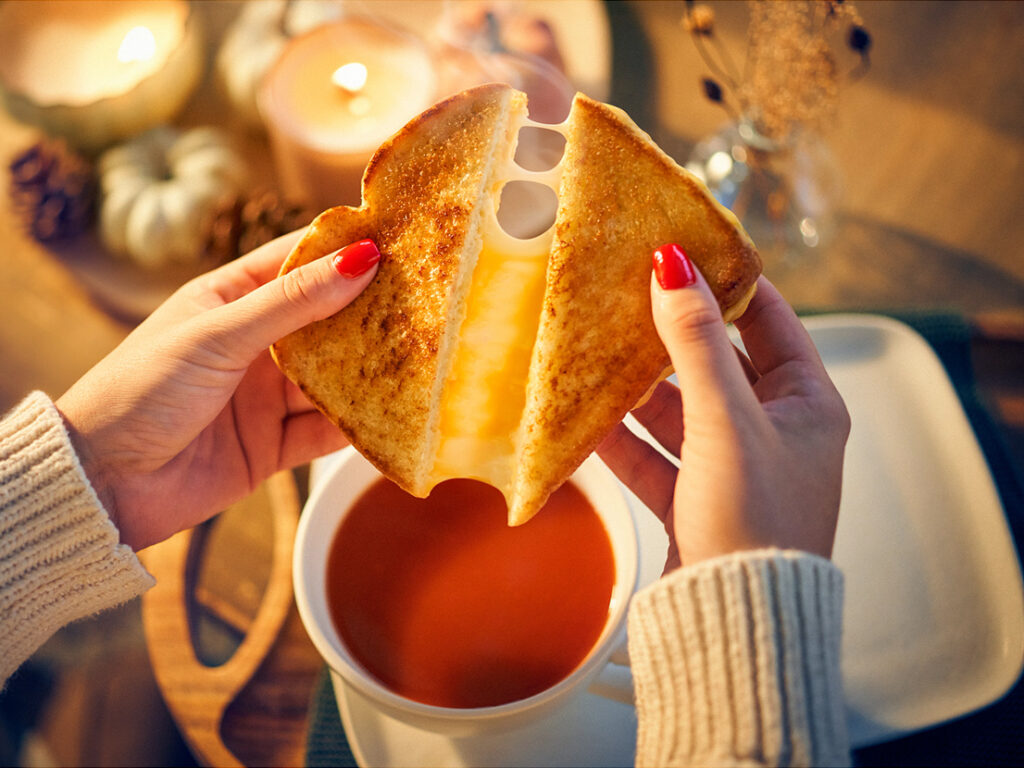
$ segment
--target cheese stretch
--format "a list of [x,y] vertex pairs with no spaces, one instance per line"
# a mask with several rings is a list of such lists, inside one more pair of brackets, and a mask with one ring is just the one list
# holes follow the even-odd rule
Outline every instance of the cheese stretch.
[[[525,405],[527,375],[539,324],[545,289],[547,264],[554,235],[554,223],[543,233],[527,240],[510,236],[497,220],[501,189],[510,181],[527,181],[545,185],[558,194],[561,175],[561,161],[548,171],[527,171],[511,160],[496,170],[497,182],[483,207],[481,228],[482,245],[474,270],[452,366],[441,397],[440,443],[432,471],[432,485],[454,477],[471,477],[488,483],[508,494],[514,467],[515,448],[514,442]],[[521,124],[566,133],[566,123],[556,125],[535,123],[523,117]]]

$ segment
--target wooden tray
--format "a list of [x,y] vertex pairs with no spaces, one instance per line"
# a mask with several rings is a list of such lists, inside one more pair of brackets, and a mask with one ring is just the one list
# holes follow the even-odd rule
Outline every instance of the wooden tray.
[[[292,590],[291,559],[300,503],[295,480],[289,471],[272,476],[253,495],[205,525],[181,533],[142,552],[143,562],[158,582],[143,598],[143,627],[157,682],[174,720],[198,759],[205,764],[223,766],[252,765],[301,765],[304,761],[304,744],[310,698],[322,661],[308,639],[295,607]],[[202,661],[196,647],[197,623],[202,611],[211,612],[225,623],[245,630],[243,639],[228,660],[216,667]],[[222,561],[204,564],[204,555],[213,536],[219,536],[229,567]],[[271,560],[262,599],[252,591],[250,571],[266,570],[265,557]],[[233,571],[238,583],[230,583]]]

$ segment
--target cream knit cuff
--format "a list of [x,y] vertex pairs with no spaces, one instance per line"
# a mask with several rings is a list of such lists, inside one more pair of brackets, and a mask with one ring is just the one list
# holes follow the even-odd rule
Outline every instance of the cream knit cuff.
[[675,571],[635,595],[630,610],[628,636],[639,723],[636,765],[849,765],[849,749],[840,673],[840,650],[843,578],[831,561],[807,553],[761,549],[714,559]]
[[119,543],[119,534],[107,515],[86,476],[73,449],[60,414],[47,396],[34,392],[0,420],[0,685],[53,633],[65,624],[135,598],[155,583],[128,546]]

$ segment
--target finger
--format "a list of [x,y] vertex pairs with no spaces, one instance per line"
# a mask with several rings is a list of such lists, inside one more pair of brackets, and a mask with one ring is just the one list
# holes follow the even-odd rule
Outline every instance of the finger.
[[296,414],[315,410],[315,407],[299,386],[295,384],[287,378],[284,385],[286,409],[289,414]]
[[683,420],[680,393],[678,388],[669,381],[661,381],[645,404],[631,412],[638,421],[662,447],[678,458],[680,454],[683,435]]
[[[659,382],[649,398],[640,406],[630,412],[661,446],[678,458],[683,436],[683,418],[679,388],[667,380]],[[734,345],[735,352],[748,382],[752,385],[759,381],[760,376],[747,356]]]
[[678,468],[662,455],[651,445],[631,432],[624,424],[619,423],[597,448],[597,454],[620,481],[625,484],[663,523],[672,503]]
[[235,301],[217,308],[204,316],[204,323],[208,322],[224,356],[238,363],[246,364],[267,347],[286,335],[313,322],[330,316],[350,303],[363,291],[375,275],[380,253],[371,240],[363,240],[300,267],[272,280]]
[[788,362],[809,362],[823,369],[819,354],[812,340],[793,309],[770,282],[762,276],[759,280],[757,290],[747,310],[734,324],[739,331],[748,355],[755,368],[761,375],[765,375]]
[[302,228],[281,236],[262,245],[224,267],[231,267],[245,273],[250,279],[261,285],[271,280],[277,276],[282,264],[294,247],[305,233],[307,228]]
[[701,404],[686,418],[700,417],[712,407],[717,413],[755,404],[752,391],[726,332],[720,309],[706,281],[682,250],[673,243],[655,250],[653,257],[654,266],[651,284],[652,307],[655,326],[669,354],[676,372],[683,401]]
[[272,280],[277,276],[284,261],[306,230],[299,229],[275,239],[258,247],[249,253],[214,270],[204,276],[203,290],[214,292],[225,303],[231,302],[247,294]]
[[315,411],[288,417],[284,422],[281,441],[280,464],[279,469],[289,469],[309,462],[314,459],[345,447],[348,442],[341,430],[320,413]]
[[749,383],[752,385],[756,383],[760,377],[760,375],[747,355],[740,349],[734,345],[734,348],[739,362]]

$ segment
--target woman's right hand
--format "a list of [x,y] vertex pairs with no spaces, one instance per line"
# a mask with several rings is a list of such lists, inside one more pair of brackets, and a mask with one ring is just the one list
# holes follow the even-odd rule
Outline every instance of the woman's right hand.
[[661,382],[651,399],[633,413],[654,439],[680,460],[678,467],[621,423],[604,441],[597,452],[618,477],[664,522],[671,543],[666,570],[737,551],[772,547],[803,550],[826,557],[831,556],[839,508],[844,450],[850,427],[849,415],[811,340],[793,310],[764,276],[747,311],[736,323],[749,357],[738,351],[729,340],[720,310],[706,282],[678,246],[668,245],[655,251],[651,290],[654,321],[674,365],[680,387]]

